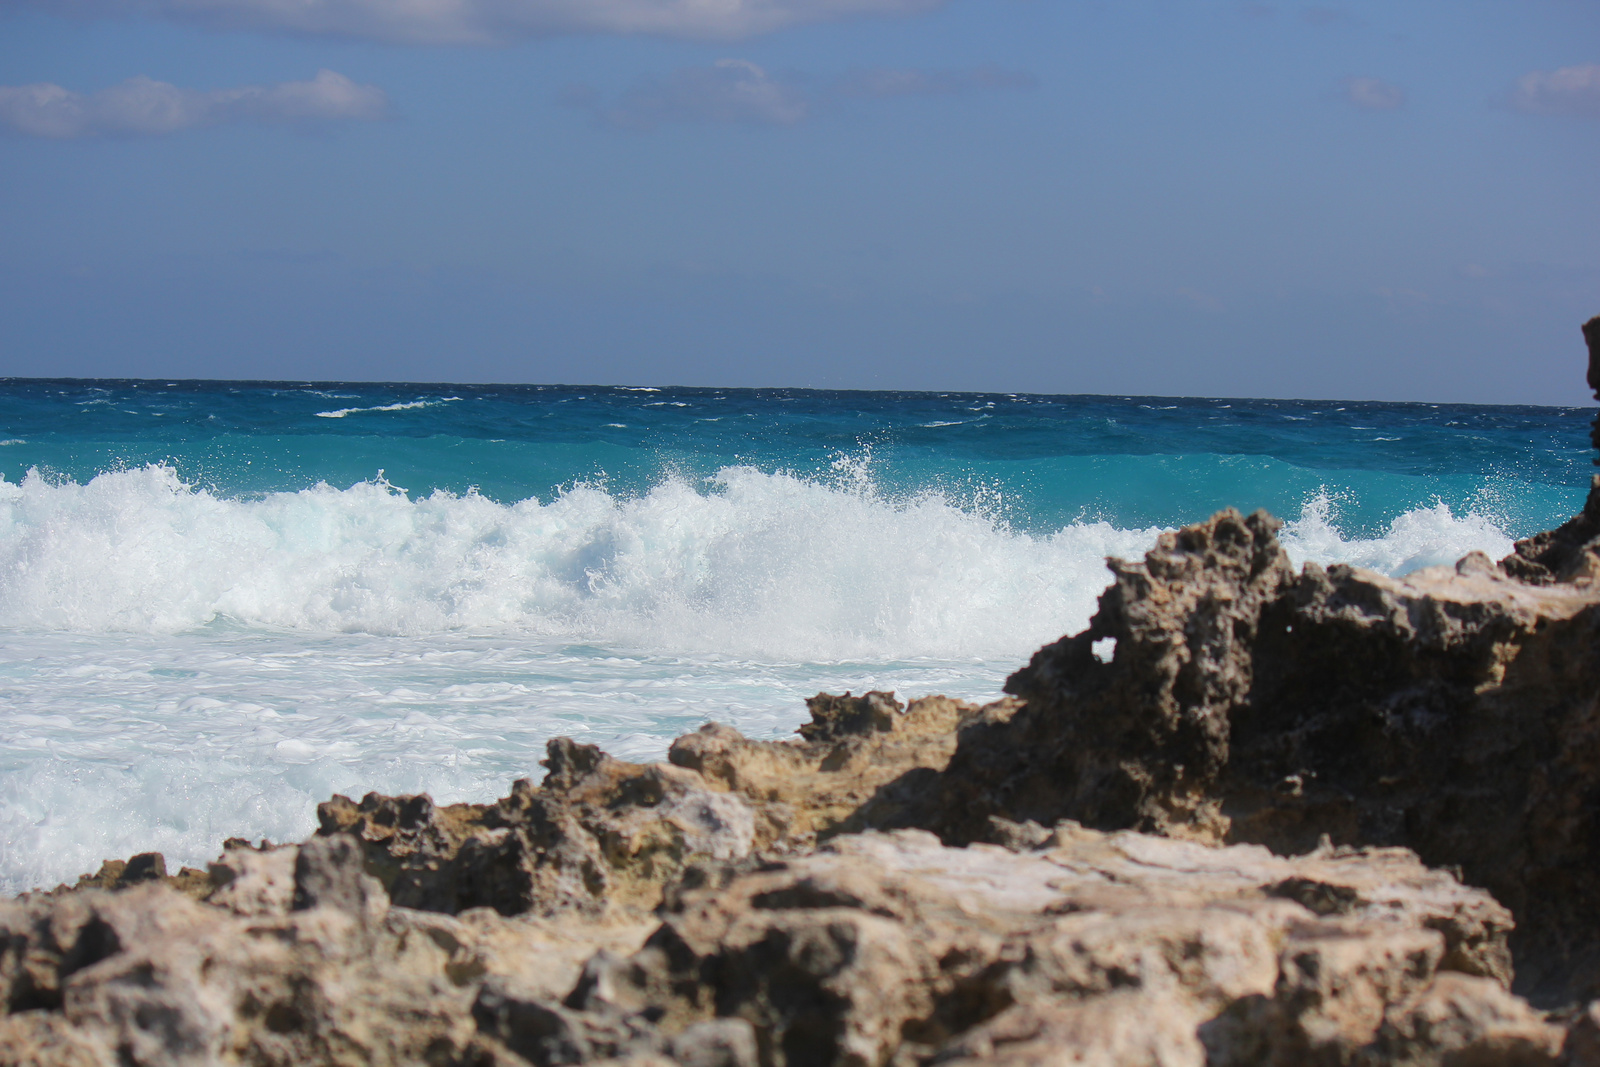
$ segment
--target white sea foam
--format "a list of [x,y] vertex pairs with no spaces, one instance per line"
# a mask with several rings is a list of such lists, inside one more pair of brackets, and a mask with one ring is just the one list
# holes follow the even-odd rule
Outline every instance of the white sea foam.
[[1346,563],[1398,576],[1423,567],[1454,562],[1475,549],[1498,560],[1511,552],[1513,541],[1492,518],[1473,511],[1457,517],[1444,502],[1408,511],[1395,518],[1382,536],[1374,538],[1347,538],[1337,527],[1337,500],[1324,490],[1305,503],[1298,518],[1287,523],[1279,537],[1295,563],[1316,562],[1321,564]]
[[71,631],[182,632],[222,619],[245,626],[306,632],[408,635],[453,631],[508,633],[669,650],[821,661],[848,657],[983,656],[1026,649],[1086,616],[1103,578],[1103,556],[1140,552],[1156,530],[1119,530],[1106,523],[1079,523],[1044,538],[1013,532],[990,517],[931,494],[902,501],[885,500],[848,470],[842,486],[743,468],[726,468],[707,486],[672,477],[631,500],[582,485],[551,499],[504,505],[474,494],[437,493],[415,501],[381,481],[238,501],[184,483],[167,467],[102,473],[87,484],[53,484],[36,475],[0,484],[0,626]]
[[372,412],[387,412],[420,409],[460,400],[460,397],[448,397],[434,400],[421,400],[409,402],[397,402],[392,404],[368,407],[345,408],[315,413],[317,417],[330,418],[343,418],[353,414]]
[[[0,480],[0,823],[0,889],[15,890],[69,878],[109,857],[158,848],[174,863],[203,864],[228,836],[299,838],[313,829],[314,804],[336,791],[429,791],[442,801],[500,796],[513,777],[538,775],[544,740],[567,733],[629,758],[659,758],[669,738],[713,717],[761,738],[787,734],[803,719],[802,697],[819,690],[882,688],[992,700],[1005,675],[1041,643],[1084,626],[1107,579],[1104,555],[1138,556],[1159,531],[1080,522],[1042,537],[1016,532],[981,508],[932,493],[894,500],[876,490],[868,465],[843,461],[828,480],[728,468],[707,484],[671,477],[637,498],[579,485],[552,499],[504,505],[473,494],[410,498],[382,481],[233,500],[185,483],[163,466],[104,473],[86,484]],[[1349,561],[1395,573],[1480,550],[1503,555],[1510,541],[1490,519],[1437,506],[1403,513],[1382,536],[1363,540],[1341,534],[1335,501],[1319,495],[1283,531],[1296,560]]]

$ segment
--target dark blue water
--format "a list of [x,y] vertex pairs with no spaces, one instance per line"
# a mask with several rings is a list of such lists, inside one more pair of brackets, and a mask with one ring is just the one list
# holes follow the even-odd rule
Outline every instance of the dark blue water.
[[637,496],[671,475],[700,479],[737,465],[822,479],[836,478],[843,458],[890,497],[933,491],[992,510],[1015,528],[1038,533],[1088,519],[1133,528],[1193,521],[1223,506],[1262,507],[1291,518],[1319,490],[1336,502],[1342,531],[1351,536],[1375,536],[1404,511],[1442,502],[1458,513],[1477,510],[1517,537],[1556,523],[1580,504],[1588,479],[1587,410],[1568,408],[988,394],[496,386],[12,380],[0,383],[0,475],[14,482],[35,467],[46,479],[87,482],[101,472],[153,464],[169,465],[183,481],[229,497],[295,491],[323,482],[341,489],[382,476],[412,496],[474,490],[499,503],[551,496],[582,482]]

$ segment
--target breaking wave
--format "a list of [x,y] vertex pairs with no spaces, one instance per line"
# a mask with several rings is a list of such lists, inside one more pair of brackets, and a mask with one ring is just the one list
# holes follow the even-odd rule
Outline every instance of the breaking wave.
[[[668,476],[642,495],[623,496],[596,485],[573,486],[550,499],[503,504],[470,492],[411,498],[380,478],[341,490],[328,485],[240,500],[185,483],[170,467],[153,465],[57,484],[32,472],[19,482],[0,480],[0,626],[33,631],[180,633],[220,622],[284,632],[419,635],[438,632],[503,633],[656,649],[797,660],[1018,655],[1085,623],[1106,580],[1105,555],[1139,556],[1160,531],[1081,521],[1043,535],[1016,531],[982,505],[930,493],[890,498],[864,477],[843,483],[732,466],[703,481]],[[1337,502],[1318,493],[1284,529],[1284,544],[1296,561],[1351,562],[1393,574],[1452,560],[1476,548],[1498,558],[1512,540],[1492,518],[1436,505],[1405,511],[1378,538],[1347,538],[1338,527]]]

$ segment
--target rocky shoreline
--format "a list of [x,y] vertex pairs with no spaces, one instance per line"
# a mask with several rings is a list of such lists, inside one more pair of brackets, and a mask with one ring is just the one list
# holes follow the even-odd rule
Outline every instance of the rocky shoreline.
[[[1449,1064],[1600,1064],[1600,479],[1581,515],[1496,563],[1478,554],[1396,580],[1346,566],[1291,568],[1271,516],[1230,511],[1162,537],[1142,562],[1109,560],[1114,578],[1087,630],[1040,649],[990,706],[932,697],[903,704],[887,693],[813,697],[798,740],[760,743],[714,723],[675,741],[665,763],[630,764],[564,738],[550,742],[543,782],[518,781],[494,804],[435,806],[427,796],[335,798],[319,806],[319,834],[297,846],[231,841],[209,869],[170,873],[154,853],[109,863],[76,885],[0,902],[0,1065],[344,1064],[860,1067],[974,1064]],[[1600,395],[1600,318],[1588,323],[1592,384]]]

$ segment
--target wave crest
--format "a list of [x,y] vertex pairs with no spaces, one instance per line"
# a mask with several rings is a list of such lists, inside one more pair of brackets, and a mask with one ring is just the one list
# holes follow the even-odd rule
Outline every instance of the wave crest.
[[[724,468],[706,484],[669,476],[642,495],[620,497],[595,484],[574,486],[545,503],[531,498],[507,506],[477,495],[440,492],[414,500],[382,480],[236,500],[184,482],[167,466],[102,473],[87,483],[53,484],[33,472],[19,483],[0,480],[0,625],[31,630],[183,632],[225,619],[250,628],[408,635],[447,631],[520,633],[539,638],[819,662],[839,659],[1014,656],[1085,624],[1105,583],[1104,556],[1142,554],[1159,531],[1080,521],[1043,537],[1015,531],[986,511],[933,492],[891,500],[853,468],[826,482],[743,467]],[[1311,499],[1284,532],[1284,543],[1296,560],[1349,561],[1395,574],[1481,549],[1500,556],[1511,541],[1490,519],[1454,515],[1443,504],[1404,513],[1382,538],[1347,540],[1338,532],[1335,500]]]

